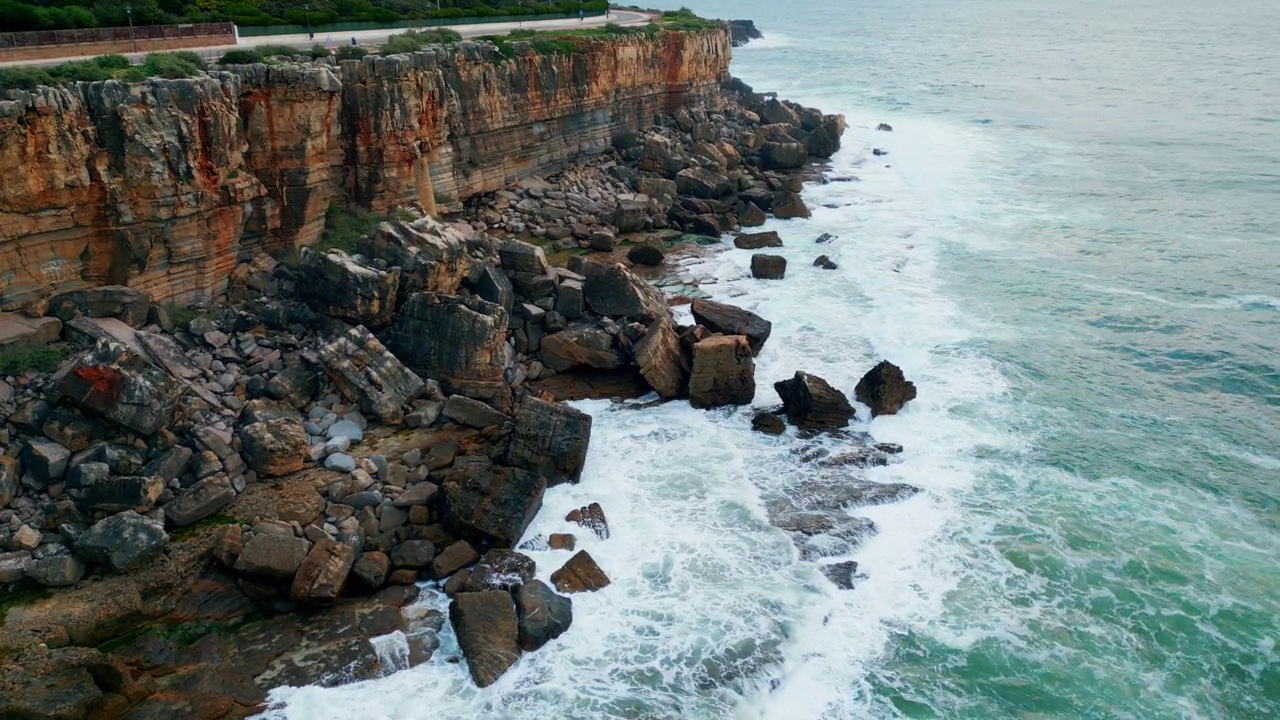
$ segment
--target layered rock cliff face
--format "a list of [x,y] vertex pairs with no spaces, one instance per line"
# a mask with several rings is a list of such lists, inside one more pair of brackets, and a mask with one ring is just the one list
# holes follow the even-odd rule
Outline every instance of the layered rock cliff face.
[[120,283],[148,291],[156,301],[190,302],[222,295],[236,258],[242,251],[313,244],[323,232],[325,212],[331,202],[350,202],[378,211],[415,202],[430,212],[533,174],[553,172],[606,146],[615,135],[650,124],[656,114],[685,104],[708,105],[718,102],[717,86],[727,73],[731,50],[727,29],[582,43],[573,55],[535,55],[516,42],[517,57],[503,59],[492,46],[467,43],[413,54],[328,65],[240,66],[199,78],[123,85],[113,81],[9,95],[0,108],[0,310],[13,310],[54,293],[86,286]]

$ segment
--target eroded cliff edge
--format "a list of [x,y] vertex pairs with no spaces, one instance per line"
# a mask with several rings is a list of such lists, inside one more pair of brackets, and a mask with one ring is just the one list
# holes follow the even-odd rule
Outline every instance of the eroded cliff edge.
[[506,59],[491,45],[467,43],[417,53],[323,65],[240,66],[191,79],[150,81],[131,85],[110,81],[12,95],[0,103],[0,166],[7,170],[0,188],[0,310],[13,310],[53,293],[106,284],[128,285],[177,303],[208,300],[225,293],[230,272],[241,252],[313,244],[320,236],[330,202],[349,202],[378,211],[413,203],[431,212],[504,187],[516,179],[555,171],[604,149],[615,135],[650,125],[657,114],[688,104],[715,106],[731,57],[729,32],[724,28],[695,32],[667,32],[657,36],[583,41],[572,55],[540,55],[527,51]]

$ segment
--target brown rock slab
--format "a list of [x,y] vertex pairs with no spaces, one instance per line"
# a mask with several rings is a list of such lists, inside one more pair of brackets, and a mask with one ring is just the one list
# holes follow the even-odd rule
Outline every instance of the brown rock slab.
[[561,592],[570,593],[596,591],[609,585],[610,581],[586,550],[578,552],[561,568],[552,574],[551,579],[556,589]]
[[304,603],[330,603],[337,599],[345,587],[350,572],[355,562],[355,550],[349,546],[329,538],[322,538],[314,544],[303,560],[297,571],[290,589],[290,596],[294,601]]
[[798,371],[793,378],[775,383],[775,389],[783,400],[784,408],[790,422],[803,429],[822,429],[846,427],[856,413],[845,395],[818,376]]
[[563,483],[578,483],[585,462],[591,433],[592,418],[581,411],[566,405],[547,402],[526,394],[518,409],[516,425],[507,459],[510,465],[537,473],[546,478],[548,488]]
[[770,336],[772,327],[771,323],[754,313],[730,304],[700,299],[692,301],[691,310],[696,322],[714,333],[746,336],[754,354],[758,354]]
[[754,362],[751,349],[746,337],[739,335],[718,335],[699,341],[694,348],[692,369],[689,392],[691,405],[698,408],[708,408],[726,405],[742,405],[751,403],[755,395]]
[[478,561],[481,557],[467,541],[458,541],[446,547],[432,562],[431,568],[436,577],[445,577],[457,571]]
[[487,687],[497,681],[520,657],[519,632],[515,604],[510,594],[500,590],[478,592],[464,592],[455,596],[449,607],[450,620],[476,686]]

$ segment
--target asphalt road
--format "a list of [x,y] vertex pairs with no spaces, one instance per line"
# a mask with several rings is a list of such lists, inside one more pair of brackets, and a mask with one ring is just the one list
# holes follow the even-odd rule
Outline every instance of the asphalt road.
[[[551,30],[568,30],[589,27],[601,27],[609,23],[625,26],[646,24],[651,18],[650,14],[626,10],[615,10],[608,16],[585,17],[581,22],[576,19],[558,19],[442,26],[457,31],[465,38],[487,35],[504,35],[516,29]],[[315,44],[326,44],[335,47],[350,44],[352,36],[362,45],[379,45],[385,43],[390,35],[406,32],[406,28],[378,29],[328,34],[318,34],[313,41],[306,34],[241,37],[238,45],[218,45],[194,48],[183,48],[208,56],[219,55],[229,50],[269,44],[284,44],[306,49]],[[66,57],[29,61],[1,62],[0,66],[44,66],[87,57],[72,55]],[[140,61],[147,53],[126,53],[131,60]]]

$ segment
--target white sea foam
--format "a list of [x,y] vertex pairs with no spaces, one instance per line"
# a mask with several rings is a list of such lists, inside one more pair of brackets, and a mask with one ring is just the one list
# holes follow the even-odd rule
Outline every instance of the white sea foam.
[[[950,211],[930,201],[975,148],[915,137],[896,145],[900,136],[853,128],[845,138],[848,149],[835,158],[834,175],[858,173],[865,182],[835,183],[807,190],[812,220],[770,223],[784,237],[789,276],[773,283],[748,278],[749,252],[731,250],[689,263],[713,296],[753,309],[774,323],[773,335],[757,360],[757,407],[778,402],[771,384],[802,369],[822,376],[850,395],[860,375],[881,358],[893,359],[919,387],[919,397],[900,414],[862,426],[880,441],[904,444],[903,462],[868,472],[876,481],[912,483],[926,491],[902,503],[858,510],[882,529],[851,556],[870,577],[852,591],[839,591],[798,555],[787,535],[769,525],[762,498],[806,470],[797,466],[795,437],[774,438],[750,432],[751,408],[696,411],[682,401],[649,408],[601,401],[579,403],[595,418],[590,455],[581,485],[551,489],[528,536],[576,530],[580,542],[609,574],[613,584],[601,592],[574,596],[574,623],[568,634],[524,658],[492,687],[480,690],[472,686],[447,625],[440,649],[428,664],[376,680],[334,689],[286,688],[275,691],[269,718],[571,718],[854,717],[867,711],[851,700],[894,633],[939,616],[944,597],[956,587],[960,561],[942,533],[960,521],[959,499],[976,477],[975,450],[1011,442],[964,418],[1002,392],[1002,379],[990,364],[965,347],[970,323],[946,300],[934,263],[941,238],[936,220]],[[602,502],[614,535],[599,541],[563,521],[566,511],[593,501]],[[531,552],[544,579],[569,557],[565,552]],[[871,140],[890,148],[893,169],[868,161]],[[834,272],[811,265],[817,254],[828,254],[841,266]],[[917,173],[930,153],[946,152],[936,171]],[[831,245],[813,243],[823,231],[841,236]]]

